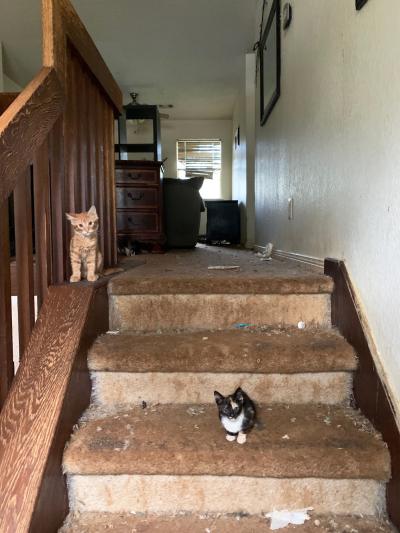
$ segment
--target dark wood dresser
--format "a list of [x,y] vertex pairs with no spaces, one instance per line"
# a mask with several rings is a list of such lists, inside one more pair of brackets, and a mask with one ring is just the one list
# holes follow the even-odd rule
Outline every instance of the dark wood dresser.
[[161,162],[157,161],[119,160],[116,163],[116,182],[117,234],[119,243],[128,241],[153,245],[153,252],[164,246],[165,241],[163,226],[162,197]]

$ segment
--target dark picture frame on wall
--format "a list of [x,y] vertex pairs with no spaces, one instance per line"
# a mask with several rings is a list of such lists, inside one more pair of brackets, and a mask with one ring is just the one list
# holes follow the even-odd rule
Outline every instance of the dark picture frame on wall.
[[260,63],[260,117],[261,125],[265,124],[280,96],[281,86],[280,87],[281,67],[281,33],[280,0],[273,0],[266,25],[259,45]]
[[368,1],[369,0],[355,0],[356,8],[357,10],[361,10]]

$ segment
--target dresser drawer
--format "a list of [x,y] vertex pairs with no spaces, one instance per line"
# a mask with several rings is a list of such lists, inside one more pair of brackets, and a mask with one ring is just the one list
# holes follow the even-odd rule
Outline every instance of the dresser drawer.
[[158,184],[158,175],[157,170],[147,169],[138,169],[120,168],[116,168],[116,183],[137,184]]
[[155,211],[151,212],[133,212],[117,213],[117,232],[126,233],[156,233],[160,231],[159,224],[159,214]]
[[125,187],[117,187],[116,192],[116,202],[117,208],[134,208],[138,207],[147,208],[157,208],[159,203],[158,196],[160,191],[156,188]]

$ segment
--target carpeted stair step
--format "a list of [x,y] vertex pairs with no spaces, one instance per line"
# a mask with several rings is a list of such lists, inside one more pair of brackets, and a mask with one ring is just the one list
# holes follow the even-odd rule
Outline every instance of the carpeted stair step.
[[[100,533],[112,531],[114,533],[206,533],[253,533],[270,531],[269,520],[262,516],[223,515],[217,516],[196,515],[167,517],[159,516],[135,516],[131,514],[98,513],[79,513],[68,517],[60,533]],[[386,521],[368,517],[347,516],[343,517],[335,515],[321,516],[310,513],[312,518],[303,525],[288,526],[282,531],[294,531],[301,533],[394,533],[394,529]]]
[[94,383],[95,398],[98,403],[107,405],[145,402],[176,403],[213,403],[213,390],[217,389],[226,394],[232,392],[239,384],[257,401],[264,402],[311,403],[324,403],[333,404],[348,401],[351,387],[352,372],[357,366],[356,356],[351,346],[334,330],[300,330],[292,328],[288,329],[245,330],[235,329],[228,330],[155,334],[135,334],[131,333],[101,336],[94,344],[89,355],[89,365]]
[[254,259],[247,253],[234,255],[229,260],[241,267],[237,272],[225,271],[209,271],[207,265],[200,262],[211,261],[215,264],[224,263],[224,259],[198,253],[192,269],[185,259],[164,258],[165,266],[172,261],[170,268],[160,268],[159,264],[150,261],[115,278],[109,283],[111,325],[113,329],[144,331],[174,328],[227,328],[238,322],[245,322],[258,325],[281,325],[295,326],[300,320],[308,324],[326,326],[330,324],[330,299],[334,284],[329,277],[314,272],[286,266],[284,275],[279,261],[267,266]]
[[358,514],[370,515],[381,512],[384,501],[384,482],[389,478],[390,462],[387,448],[365,419],[349,408],[321,406],[297,406],[277,405],[259,408],[259,425],[249,436],[246,444],[228,443],[218,420],[215,406],[158,405],[111,413],[93,409],[88,414],[88,418],[73,436],[64,456],[64,466],[69,478],[71,509],[75,511],[173,513],[178,511],[218,513],[244,512],[254,514],[281,508],[313,507],[317,513]]

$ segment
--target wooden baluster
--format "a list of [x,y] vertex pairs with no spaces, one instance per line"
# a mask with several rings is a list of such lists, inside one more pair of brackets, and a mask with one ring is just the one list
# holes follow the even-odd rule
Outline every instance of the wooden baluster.
[[100,242],[100,248],[103,254],[104,262],[106,266],[107,264],[104,257],[105,251],[105,240],[104,238],[106,221],[104,215],[104,161],[103,152],[104,148],[103,139],[102,101],[102,96],[98,88],[96,86],[96,136],[95,140],[96,152],[97,182],[96,186],[97,190],[97,206],[100,222],[100,230],[99,234]]
[[0,409],[1,409],[10,388],[14,373],[13,354],[12,331],[11,292],[10,259],[9,232],[9,220],[8,199],[0,207]]
[[36,276],[36,282],[38,302],[38,308],[39,310],[45,298],[52,278],[51,273],[51,231],[50,222],[51,218],[50,205],[50,190],[49,161],[48,142],[46,140],[37,152],[34,162],[34,204],[35,226],[35,254]]
[[76,68],[74,56],[69,46],[68,50],[67,65],[68,70],[67,75],[68,84],[67,89],[67,104],[65,114],[65,142],[66,178],[65,192],[66,196],[65,201],[66,208],[68,212],[79,212],[80,208],[80,195],[78,171],[79,167],[78,163],[79,159],[79,146],[77,140],[77,113]]
[[109,170],[110,208],[110,228],[111,250],[111,262],[113,266],[117,264],[117,251],[116,228],[116,201],[115,194],[116,196],[115,181],[115,159],[114,144],[115,142],[114,137],[115,133],[114,130],[115,122],[113,109],[108,105],[108,123],[110,139],[110,147]]
[[51,231],[52,253],[52,269],[51,274],[52,276],[51,283],[62,283],[66,278],[68,253],[65,235],[66,234],[65,219],[65,189],[64,156],[63,117],[60,117],[55,124],[49,138],[50,140],[50,174],[51,214]]
[[104,228],[104,238],[105,242],[104,247],[104,261],[107,266],[111,266],[112,262],[111,253],[111,229],[110,225],[111,221],[110,210],[110,189],[109,185],[110,181],[110,146],[112,142],[110,138],[110,133],[108,121],[108,104],[102,97],[102,107],[103,111],[102,115],[103,125],[103,143],[104,149],[103,153],[104,161],[104,216],[105,223]]
[[34,323],[34,291],[33,268],[32,237],[32,215],[31,192],[31,171],[29,166],[27,170],[20,178],[14,192],[14,207],[15,227],[16,249],[16,269],[18,304],[19,344],[20,360],[28,342]]
[[77,78],[76,82],[77,98],[77,114],[78,120],[76,132],[79,148],[79,159],[78,163],[80,167],[79,171],[81,203],[81,210],[86,211],[90,207],[88,197],[89,197],[88,190],[89,189],[88,182],[89,178],[88,173],[88,123],[87,94],[87,88],[86,81],[87,75],[78,59],[76,59],[77,67]]
[[96,146],[95,142],[96,128],[96,122],[95,115],[96,111],[95,107],[96,99],[96,89],[89,76],[87,79],[88,88],[87,93],[87,103],[88,125],[87,131],[88,135],[88,169],[89,191],[89,205],[96,205],[96,175],[97,171],[96,166]]

